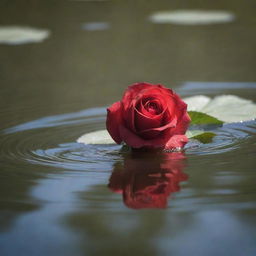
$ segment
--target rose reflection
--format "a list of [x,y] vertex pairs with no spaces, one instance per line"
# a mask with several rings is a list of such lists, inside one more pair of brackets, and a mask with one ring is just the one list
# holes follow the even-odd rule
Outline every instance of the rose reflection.
[[129,156],[129,158],[125,158],[123,165],[116,165],[109,180],[109,188],[116,193],[122,193],[125,205],[132,209],[153,208],[166,208],[168,200],[167,200],[171,193],[179,191],[180,189],[179,183],[188,179],[188,176],[181,171],[185,167],[184,160],[185,156],[181,153],[164,153],[158,154],[142,153],[136,152]]

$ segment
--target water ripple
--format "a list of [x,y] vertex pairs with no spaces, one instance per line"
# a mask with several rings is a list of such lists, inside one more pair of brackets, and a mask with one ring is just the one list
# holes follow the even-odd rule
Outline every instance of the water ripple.
[[225,124],[221,127],[211,131],[216,134],[211,143],[204,144],[196,142],[192,140],[187,144],[186,149],[187,147],[186,153],[189,154],[198,155],[219,154],[240,148],[245,142],[246,144],[246,139],[251,136],[256,134],[256,121],[250,121],[248,122]]
[[[0,132],[0,142],[2,159],[11,160],[10,162],[24,161],[38,165],[51,166],[65,169],[95,171],[93,170],[109,171],[115,162],[120,160],[121,158],[119,145],[85,145],[80,143],[76,143],[77,138],[85,133],[105,128],[105,108],[95,108],[83,110],[78,112],[45,117],[8,128]],[[249,137],[256,134],[256,122],[252,121],[245,123],[238,123],[225,125],[214,130],[217,134],[211,143],[205,144],[201,144],[192,140],[187,144],[186,151],[186,155],[199,155],[218,154],[239,148],[246,140]]]

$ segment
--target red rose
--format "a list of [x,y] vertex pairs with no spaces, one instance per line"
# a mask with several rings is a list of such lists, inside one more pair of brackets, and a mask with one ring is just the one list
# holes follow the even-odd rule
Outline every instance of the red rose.
[[190,117],[187,113],[187,106],[177,94],[161,85],[154,85],[147,83],[137,83],[128,87],[124,94],[122,100],[115,103],[107,109],[107,118],[106,125],[109,133],[116,143],[120,144],[122,141],[133,148],[140,148],[144,147],[149,148],[160,148],[167,149],[182,148],[188,141],[187,137],[184,135],[188,127],[190,121]]

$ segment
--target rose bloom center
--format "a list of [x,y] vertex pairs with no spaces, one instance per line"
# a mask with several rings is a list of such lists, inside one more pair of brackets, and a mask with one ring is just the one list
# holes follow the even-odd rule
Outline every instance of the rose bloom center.
[[157,100],[148,100],[144,103],[143,104],[146,111],[153,115],[157,115],[161,113],[162,111],[162,107]]

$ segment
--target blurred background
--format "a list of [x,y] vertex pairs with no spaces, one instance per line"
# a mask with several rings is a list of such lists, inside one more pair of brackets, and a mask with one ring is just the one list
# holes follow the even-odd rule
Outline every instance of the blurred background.
[[[45,115],[63,113],[94,106],[104,106],[110,104],[122,95],[123,91],[129,84],[140,81],[164,84],[169,87],[175,88],[185,81],[210,81],[247,82],[256,80],[255,64],[256,58],[255,48],[256,42],[256,2],[252,0],[244,2],[237,0],[213,1],[207,0],[177,1],[173,0],[147,1],[106,1],[60,0],[50,1],[28,0],[18,1],[0,0],[0,27],[13,25],[21,27],[29,27],[46,30],[50,33],[45,40],[35,43],[31,42],[12,45],[4,43],[0,43],[0,77],[1,81],[0,106],[1,111],[10,111],[10,115],[6,116],[1,122],[1,127],[6,126],[7,122],[17,123]],[[149,19],[153,14],[162,11],[175,11],[178,10],[192,10],[223,11],[234,15],[230,22],[224,22],[194,25],[175,24],[167,21],[159,24],[153,22]]]

